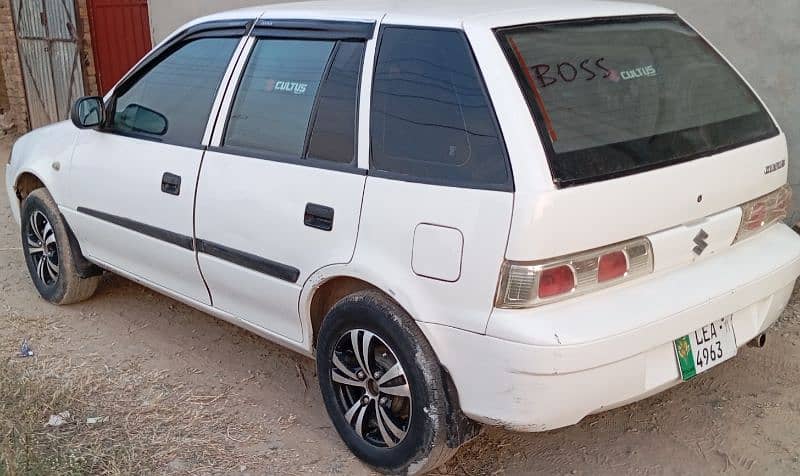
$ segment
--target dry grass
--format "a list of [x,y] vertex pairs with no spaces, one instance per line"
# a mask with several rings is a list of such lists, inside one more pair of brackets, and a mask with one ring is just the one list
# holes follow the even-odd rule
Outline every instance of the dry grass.
[[[59,356],[46,356],[27,359],[3,357],[0,361],[0,475],[37,474],[207,474],[234,473],[247,466],[258,466],[259,462],[237,450],[262,435],[264,430],[253,425],[244,429],[221,412],[222,405],[230,403],[233,397],[227,394],[199,395],[196,389],[174,384],[166,373],[144,370],[134,363],[110,369],[99,356],[83,356],[79,362]],[[71,416],[67,423],[58,428],[46,427],[49,416],[69,411]],[[12,349],[17,345],[0,336],[0,349]],[[87,424],[87,418],[106,417],[107,421],[93,425]]]

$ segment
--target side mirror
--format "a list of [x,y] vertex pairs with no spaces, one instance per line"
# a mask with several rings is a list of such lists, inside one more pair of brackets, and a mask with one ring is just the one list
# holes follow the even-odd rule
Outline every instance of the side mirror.
[[161,136],[167,133],[168,127],[168,120],[164,115],[147,107],[136,104],[129,104],[117,117],[115,122],[133,132],[143,133],[153,135]]
[[73,107],[71,113],[71,119],[74,125],[80,129],[87,129],[99,127],[104,122],[105,116],[104,100],[100,97],[92,96],[90,97],[84,97],[78,100]]

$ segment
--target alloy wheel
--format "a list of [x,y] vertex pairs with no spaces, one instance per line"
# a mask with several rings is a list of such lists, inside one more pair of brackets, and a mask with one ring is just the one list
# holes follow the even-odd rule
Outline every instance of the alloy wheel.
[[44,213],[38,210],[31,214],[26,233],[27,243],[27,251],[33,262],[37,277],[47,287],[55,285],[58,280],[59,274],[59,252],[55,233],[51,224]]
[[412,415],[412,396],[405,370],[399,361],[394,351],[381,339],[370,331],[359,329],[347,331],[339,338],[332,356],[331,376],[340,407],[346,421],[363,440],[378,448],[392,448],[401,443],[407,435]]

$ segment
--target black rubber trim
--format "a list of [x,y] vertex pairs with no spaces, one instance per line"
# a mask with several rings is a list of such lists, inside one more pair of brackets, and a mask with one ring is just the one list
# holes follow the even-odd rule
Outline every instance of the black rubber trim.
[[197,244],[198,252],[212,256],[237,265],[278,279],[292,283],[297,283],[300,276],[300,270],[291,266],[279,263],[251,254],[204,240],[198,239]]
[[78,206],[77,212],[89,216],[180,247],[190,251],[196,251],[275,278],[292,283],[297,283],[301,272],[296,268],[211,242],[204,240],[196,240],[196,249],[194,238],[141,223],[133,220]]
[[244,37],[251,28],[252,20],[225,20],[204,23],[190,27],[176,35],[148,55],[146,59],[125,75],[119,86],[114,91],[114,97],[123,94],[142,76],[163,60],[169,54],[186,42],[194,39],[214,37]]
[[375,22],[360,22],[290,19],[271,20],[267,19],[260,19],[250,35],[257,37],[267,37],[290,38],[347,40],[349,39],[368,40],[374,36],[376,26]]
[[195,251],[193,238],[132,220],[102,212],[82,207],[78,207],[77,211],[82,214],[96,218],[130,230],[158,240],[163,241],[190,251]]

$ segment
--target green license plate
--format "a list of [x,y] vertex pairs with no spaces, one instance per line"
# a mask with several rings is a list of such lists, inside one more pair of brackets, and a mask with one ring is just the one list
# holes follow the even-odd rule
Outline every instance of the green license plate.
[[674,344],[682,378],[685,381],[691,380],[698,375],[734,357],[738,350],[736,343],[731,316],[718,320],[688,335],[676,340]]

